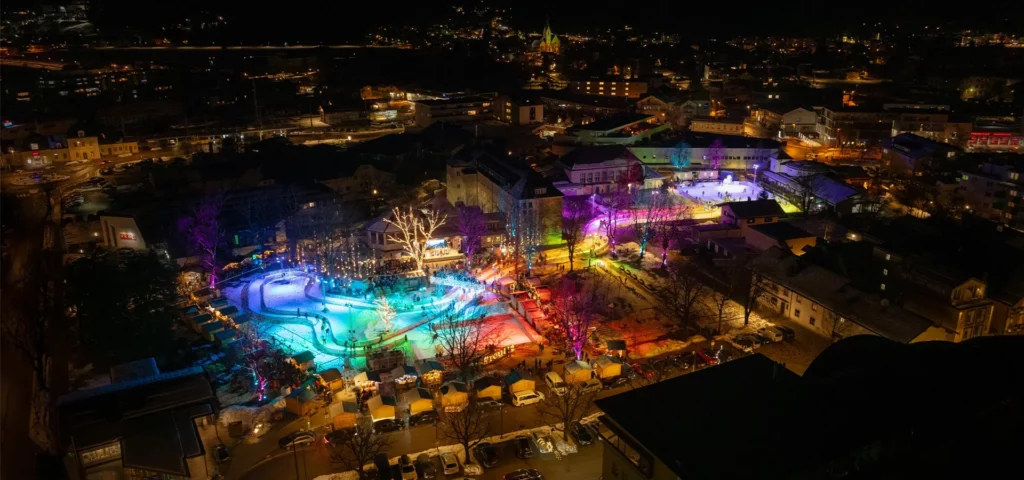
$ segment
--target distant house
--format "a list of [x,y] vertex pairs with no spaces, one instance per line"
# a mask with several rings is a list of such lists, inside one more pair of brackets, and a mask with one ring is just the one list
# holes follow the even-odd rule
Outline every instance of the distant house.
[[941,167],[948,164],[962,152],[960,148],[905,132],[882,142],[883,150],[883,160],[891,173],[897,175],[919,175],[928,170]]
[[850,279],[787,252],[778,247],[772,247],[753,260],[750,265],[755,280],[765,292],[760,301],[763,305],[825,337],[833,340],[856,335],[869,334],[881,336],[902,343],[931,340],[952,340],[951,332],[925,318],[896,305],[892,305],[879,294],[858,289]]
[[319,373],[322,380],[331,391],[337,391],[342,389],[344,385],[344,381],[341,373],[338,368],[330,368]]
[[755,225],[774,223],[786,215],[784,211],[777,201],[773,200],[755,200],[751,201],[728,202],[721,204],[722,211],[721,218],[721,224],[737,226],[743,229]]
[[784,248],[796,255],[803,255],[805,248],[816,246],[817,236],[788,222],[777,222],[756,225],[750,227],[745,238],[745,243],[761,251],[774,247]]

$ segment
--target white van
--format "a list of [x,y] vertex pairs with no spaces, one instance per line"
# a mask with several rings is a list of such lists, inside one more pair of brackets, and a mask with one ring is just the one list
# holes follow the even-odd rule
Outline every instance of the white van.
[[557,373],[553,372],[547,372],[544,377],[545,382],[550,390],[556,394],[560,396],[564,395],[566,391],[566,385],[561,377]]
[[530,390],[525,391],[521,391],[513,393],[512,400],[513,405],[518,407],[538,403],[544,399],[544,397],[542,393]]

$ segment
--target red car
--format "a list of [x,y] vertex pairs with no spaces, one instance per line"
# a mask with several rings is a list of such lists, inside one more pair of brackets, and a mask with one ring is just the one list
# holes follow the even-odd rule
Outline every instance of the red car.
[[716,365],[720,362],[713,357],[702,351],[698,351],[696,354],[705,364],[710,365]]
[[643,364],[635,363],[632,366],[632,371],[636,374],[634,375],[640,376],[646,379],[651,379],[654,373],[650,368]]

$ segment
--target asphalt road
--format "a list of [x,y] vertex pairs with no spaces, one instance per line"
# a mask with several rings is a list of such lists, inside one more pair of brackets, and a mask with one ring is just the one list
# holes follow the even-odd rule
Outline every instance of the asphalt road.
[[[601,475],[603,446],[598,442],[592,445],[581,447],[578,453],[558,460],[553,453],[540,454],[532,444],[534,456],[528,459],[517,459],[509,435],[508,440],[494,444],[498,453],[499,463],[495,468],[485,469],[482,475],[474,476],[477,480],[501,480],[504,474],[517,469],[526,468],[535,468],[547,478],[557,478],[561,480],[593,480]],[[241,479],[312,479],[318,476],[338,473],[339,469],[332,468],[329,447],[322,442],[318,442],[314,445],[291,452],[279,449],[277,456],[243,475]],[[392,458],[410,452],[403,449],[400,432],[392,437],[396,442],[386,453]],[[438,467],[438,480],[444,480],[464,476],[463,471],[446,477],[441,472],[437,458],[432,455],[432,459]],[[433,426],[416,427],[412,430],[433,430]],[[413,436],[419,436],[420,432],[413,432]]]

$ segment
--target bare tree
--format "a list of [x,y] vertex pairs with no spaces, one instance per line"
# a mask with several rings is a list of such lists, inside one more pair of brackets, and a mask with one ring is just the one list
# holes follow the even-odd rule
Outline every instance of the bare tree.
[[456,226],[459,235],[463,237],[463,251],[467,258],[467,265],[471,266],[474,253],[481,247],[483,238],[487,233],[487,225],[486,218],[479,206],[463,206],[458,208],[458,214]]
[[772,285],[771,281],[755,273],[751,273],[750,282],[745,289],[744,302],[744,326],[748,325],[750,316],[757,304],[761,302],[768,294]]
[[358,474],[360,480],[369,480],[365,466],[371,463],[376,455],[387,450],[391,444],[390,436],[384,433],[375,432],[372,426],[367,421],[357,423],[349,435],[342,436],[331,445],[330,457],[333,463],[340,466],[344,471],[355,470]]
[[610,192],[602,197],[602,207],[604,211],[601,222],[601,226],[604,230],[610,249],[614,251],[615,245],[615,236],[618,223],[618,213],[624,209],[627,200],[622,192]]
[[428,240],[432,238],[435,231],[446,222],[447,217],[436,210],[431,210],[417,212],[411,208],[404,212],[395,207],[392,212],[392,218],[384,218],[385,221],[399,229],[399,235],[388,235],[388,239],[401,245],[404,251],[414,259],[418,271],[423,271],[424,260],[428,250]]
[[699,317],[702,313],[704,305],[701,301],[708,291],[706,287],[689,268],[681,264],[671,265],[668,277],[658,291],[667,313],[683,325],[692,328],[697,326]]
[[713,291],[711,297],[712,303],[717,319],[717,326],[716,328],[719,334],[723,333],[722,326],[730,301],[729,292],[725,291]]
[[515,275],[518,279],[520,272],[520,260],[522,260],[528,270],[532,268],[533,257],[539,245],[539,225],[535,210],[523,208],[522,204],[513,200],[506,205],[504,212],[506,216],[506,234],[512,248],[510,254],[514,263]]
[[471,462],[470,450],[489,435],[489,422],[485,415],[484,410],[478,407],[475,402],[471,402],[467,407],[459,411],[444,412],[440,417],[438,425],[438,433],[442,438],[462,445],[467,463]]
[[561,431],[564,441],[568,441],[568,432],[572,425],[579,421],[591,412],[596,393],[585,391],[583,383],[572,383],[566,382],[564,394],[559,395],[552,391],[538,406],[537,410],[541,417],[548,420],[553,424],[555,429]]
[[557,334],[563,342],[565,351],[571,351],[577,360],[582,358],[591,327],[595,325],[600,317],[600,311],[608,292],[591,276],[587,281],[571,278],[564,278],[555,286],[551,302],[552,314],[550,320],[556,327]]
[[563,203],[562,234],[562,240],[566,242],[570,271],[574,270],[574,262],[577,248],[584,238],[586,234],[585,229],[587,225],[593,217],[593,209],[588,196],[582,196],[564,198]]
[[482,360],[487,354],[488,349],[496,348],[500,340],[497,336],[497,330],[488,325],[481,311],[474,302],[459,309],[454,301],[436,313],[437,319],[433,321],[432,327],[435,333],[436,340],[452,364],[459,373],[459,378],[464,381],[469,381],[481,367]]
[[178,225],[179,231],[184,234],[187,243],[191,252],[199,258],[199,263],[208,276],[210,287],[216,286],[217,265],[216,260],[218,249],[221,245],[224,233],[220,222],[220,218],[223,201],[223,195],[207,195],[193,209],[192,214],[179,220]]
[[841,315],[827,308],[823,308],[823,313],[821,321],[822,328],[828,337],[832,344],[845,337],[851,322],[846,321]]
[[671,219],[669,218],[670,204],[666,194],[658,190],[644,190],[637,187],[632,194],[629,212],[631,217],[633,232],[639,247],[639,258],[642,263],[648,244],[654,239],[657,225]]
[[391,305],[386,295],[380,295],[374,302],[375,309],[374,313],[377,319],[380,331],[383,336],[391,332],[391,323],[397,314],[396,309]]

